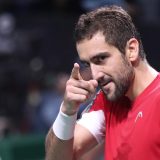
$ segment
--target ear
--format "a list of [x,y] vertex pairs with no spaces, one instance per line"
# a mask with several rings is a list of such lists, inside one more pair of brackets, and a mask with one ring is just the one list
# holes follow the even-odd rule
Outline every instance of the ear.
[[127,42],[126,47],[126,56],[131,63],[134,63],[136,60],[137,62],[137,60],[139,57],[139,42],[136,40],[138,39],[132,38]]

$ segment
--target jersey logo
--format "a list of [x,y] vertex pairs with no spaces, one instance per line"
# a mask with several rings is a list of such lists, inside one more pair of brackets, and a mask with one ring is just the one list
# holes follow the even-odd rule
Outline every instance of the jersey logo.
[[135,119],[135,122],[137,122],[137,120],[143,117],[143,114],[141,110],[140,113],[139,111]]

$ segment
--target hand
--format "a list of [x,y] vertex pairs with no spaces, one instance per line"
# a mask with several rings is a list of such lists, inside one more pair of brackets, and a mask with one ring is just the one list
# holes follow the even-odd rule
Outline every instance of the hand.
[[98,85],[98,82],[95,80],[91,80],[87,81],[83,80],[82,76],[80,74],[80,69],[79,64],[75,63],[71,73],[71,75],[69,79],[66,84],[66,89],[64,97],[64,99],[61,110],[62,110],[62,112],[68,115],[72,115],[78,112],[79,106],[80,104],[84,102],[95,92]]

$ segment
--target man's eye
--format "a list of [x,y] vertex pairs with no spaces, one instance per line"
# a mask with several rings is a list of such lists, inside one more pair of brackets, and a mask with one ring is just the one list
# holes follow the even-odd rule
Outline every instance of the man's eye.
[[100,56],[99,59],[99,61],[103,61],[106,57],[107,56]]
[[98,64],[104,61],[106,57],[107,56],[98,56],[100,57],[96,57],[94,60],[95,63]]

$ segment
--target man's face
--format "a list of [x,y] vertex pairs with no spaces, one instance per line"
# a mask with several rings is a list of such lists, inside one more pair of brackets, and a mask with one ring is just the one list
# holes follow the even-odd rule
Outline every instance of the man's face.
[[93,36],[92,39],[88,40],[84,40],[79,43],[77,43],[77,50],[81,61],[85,63],[90,69],[91,70],[92,78],[98,81],[100,87],[103,91],[105,93],[106,97],[109,101],[115,101],[119,99],[121,97],[126,94],[130,87],[133,79],[134,74],[134,70],[130,62],[126,56],[125,56],[115,47],[106,43],[105,38],[101,32],[99,32]]

